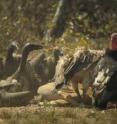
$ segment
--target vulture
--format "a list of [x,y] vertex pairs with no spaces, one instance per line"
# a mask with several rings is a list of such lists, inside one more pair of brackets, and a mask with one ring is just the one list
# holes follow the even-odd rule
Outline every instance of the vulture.
[[1,79],[4,79],[13,74],[17,69],[19,65],[21,56],[13,53],[18,49],[18,46],[16,42],[12,42],[8,47],[7,50],[7,54],[5,59],[2,59],[2,64],[1,62],[2,66],[1,64],[0,69]]
[[35,57],[34,59],[30,61],[30,64],[39,78],[41,79],[42,85],[48,82],[48,81],[53,79],[55,73],[55,69],[60,56],[64,55],[63,54],[59,49],[60,48],[54,48],[51,55],[48,56],[43,52]]
[[98,108],[101,109],[106,109],[108,105],[109,102],[113,102],[111,103],[117,102],[117,33],[113,33],[111,36],[111,49],[107,49],[106,53],[104,55],[97,64],[97,66],[95,68],[95,73],[96,71],[95,78],[95,79],[93,83],[93,105]]
[[[104,51],[98,51],[92,50],[80,49],[82,50],[78,50],[68,62],[66,64],[66,60],[64,58],[60,58],[65,60],[59,60],[58,65],[57,63],[55,77],[56,88],[59,89],[64,85],[66,85],[70,80],[72,81],[72,85],[74,90],[77,94],[80,99],[83,100],[80,94],[78,86],[78,83],[82,83],[83,85],[83,97],[85,97],[86,93],[86,92],[88,88],[91,84],[93,80],[93,78],[92,77],[94,68],[99,60],[99,59],[101,56],[103,52]],[[58,70],[62,70],[60,72],[56,71]]]
[[36,92],[37,89],[35,88],[39,88],[36,86],[40,83],[38,79],[36,78],[30,65],[27,61],[28,54],[33,50],[41,49],[44,48],[40,45],[28,43],[24,46],[22,53],[21,59],[18,68],[15,73],[10,76],[5,80],[0,81],[0,103],[1,107],[3,105],[7,106],[22,105],[28,104],[30,99],[32,99],[32,98]]

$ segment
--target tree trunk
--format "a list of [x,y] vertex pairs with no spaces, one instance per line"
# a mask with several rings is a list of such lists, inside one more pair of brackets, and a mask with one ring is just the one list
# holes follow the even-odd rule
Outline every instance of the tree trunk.
[[48,30],[45,36],[46,41],[52,42],[54,43],[56,38],[58,38],[62,35],[65,30],[67,20],[69,16],[71,10],[71,6],[72,0],[60,0],[60,1],[57,8],[55,15],[52,22],[52,27],[49,29]]

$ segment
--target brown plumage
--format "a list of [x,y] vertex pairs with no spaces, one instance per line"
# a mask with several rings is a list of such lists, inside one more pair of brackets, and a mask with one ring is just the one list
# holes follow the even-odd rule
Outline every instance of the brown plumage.
[[[69,64],[65,65],[68,67],[64,67],[65,63],[64,63],[61,65],[59,65],[61,69],[58,69],[57,67],[56,71],[59,70],[60,70],[59,74],[56,74],[55,77],[56,88],[59,89],[63,84],[67,84],[67,82],[71,80],[72,82],[72,84],[73,88],[79,97],[82,98],[79,92],[78,83],[82,83],[83,85],[83,96],[85,97],[86,92],[88,88],[92,82],[91,79],[93,80],[92,78],[93,70],[96,65],[98,60],[103,54],[102,54],[104,51],[102,52],[103,51],[96,52],[98,51],[92,50],[86,50],[82,49],[84,50],[78,50],[73,56],[70,60],[67,60],[70,62],[66,62]],[[101,54],[99,53],[101,52]],[[63,59],[62,57],[61,59]],[[59,61],[58,63],[60,63]]]
[[30,63],[32,67],[41,80],[42,83],[40,84],[42,85],[48,82],[48,81],[53,79],[55,73],[55,69],[60,56],[62,55],[61,51],[57,48],[55,48],[52,53],[52,54],[48,56],[44,53],[43,52],[35,57],[34,60],[31,60]]

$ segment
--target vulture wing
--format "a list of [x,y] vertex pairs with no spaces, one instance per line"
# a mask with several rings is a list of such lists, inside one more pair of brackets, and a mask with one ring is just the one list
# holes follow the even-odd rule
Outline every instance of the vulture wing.
[[107,86],[107,85],[111,84],[110,80],[112,76],[117,70],[117,62],[115,60],[108,56],[105,56],[101,58],[97,65],[95,69],[95,71],[97,74],[95,75],[95,79],[93,85],[93,94],[94,98],[95,98],[104,91],[104,90]]
[[70,80],[75,73],[81,71],[79,70],[87,68],[92,61],[92,57],[90,53],[87,51],[88,52],[84,52],[79,55],[79,56],[75,57],[74,56],[69,64],[69,65],[65,70],[64,75],[67,80]]

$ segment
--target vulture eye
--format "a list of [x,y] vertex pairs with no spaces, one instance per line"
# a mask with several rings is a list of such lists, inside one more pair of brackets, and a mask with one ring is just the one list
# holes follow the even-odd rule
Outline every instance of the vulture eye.
[[113,37],[113,40],[117,40],[117,37]]

